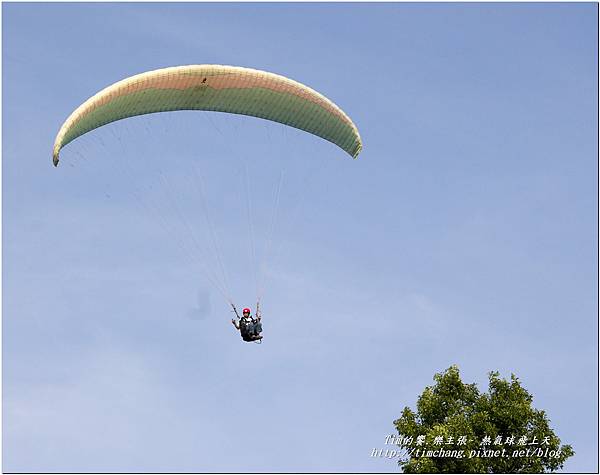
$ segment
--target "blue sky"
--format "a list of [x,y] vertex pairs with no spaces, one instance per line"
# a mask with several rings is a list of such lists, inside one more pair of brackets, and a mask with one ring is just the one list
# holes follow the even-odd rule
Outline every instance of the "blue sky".
[[[597,471],[597,333],[597,4],[17,4],[3,3],[3,470],[9,471],[397,471],[394,461],[370,458],[372,448],[381,448],[403,406],[411,406],[435,373],[457,363],[465,380],[486,387],[486,372],[516,373],[564,442],[572,444],[577,454],[564,467],[569,471]],[[51,149],[57,129],[72,110],[96,91],[129,75],[166,66],[204,63],[240,65],[275,72],[305,83],[331,98],[354,119],[363,137],[364,151],[356,162],[325,141],[264,121],[218,114],[163,114],[117,123],[98,130],[65,147],[60,168],[51,167]],[[207,202],[236,304],[252,306],[255,296],[243,181],[249,179],[256,245],[266,242],[274,186],[284,176],[274,256],[265,262],[264,345],[244,345],[230,324],[230,308],[196,263],[203,245],[194,248],[192,231],[206,241],[194,165],[205,179]]]

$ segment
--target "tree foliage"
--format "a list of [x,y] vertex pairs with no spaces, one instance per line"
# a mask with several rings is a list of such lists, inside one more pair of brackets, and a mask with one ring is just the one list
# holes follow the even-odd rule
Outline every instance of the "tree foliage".
[[416,413],[408,407],[404,408],[401,417],[393,422],[399,434],[395,441],[403,450],[399,463],[405,473],[546,473],[562,468],[566,459],[575,454],[570,445],[563,445],[550,426],[545,412],[532,407],[532,396],[521,385],[517,377],[512,373],[510,380],[501,379],[498,372],[489,372],[489,389],[487,393],[481,393],[474,384],[466,384],[461,381],[458,367],[452,366],[444,372],[434,376],[435,385],[426,388],[418,400]]

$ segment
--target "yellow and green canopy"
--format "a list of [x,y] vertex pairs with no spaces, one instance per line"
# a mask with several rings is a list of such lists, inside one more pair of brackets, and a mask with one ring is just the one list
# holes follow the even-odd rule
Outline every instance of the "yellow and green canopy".
[[79,106],[68,118],[59,130],[53,149],[53,164],[58,165],[60,149],[76,138],[103,125],[122,119],[139,115],[166,111],[191,110],[218,111],[253,116],[285,124],[305,131],[328,140],[356,158],[362,149],[362,142],[357,128],[349,117],[329,99],[307,86],[282,76],[267,72],[247,68],[218,65],[191,65],[165,68],[136,75],[120,81],[102,90]]

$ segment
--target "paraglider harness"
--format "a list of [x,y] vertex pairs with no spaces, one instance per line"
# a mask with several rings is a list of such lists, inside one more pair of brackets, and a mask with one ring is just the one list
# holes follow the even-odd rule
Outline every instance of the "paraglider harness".
[[250,332],[249,324],[248,320],[251,320],[251,322],[254,326],[258,322],[259,312],[259,302],[257,302],[255,315],[257,318],[251,318],[240,317],[238,312],[234,304],[231,304],[233,311],[238,319],[239,323],[239,329],[243,340],[247,342],[254,342],[258,344],[262,344],[262,339],[257,339],[251,338],[254,336],[259,334]]

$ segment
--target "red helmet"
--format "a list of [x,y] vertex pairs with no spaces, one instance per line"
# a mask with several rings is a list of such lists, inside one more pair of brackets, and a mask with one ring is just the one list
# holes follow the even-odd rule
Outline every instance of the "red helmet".
[[251,310],[248,308],[244,308],[243,311],[244,315],[246,313],[251,313]]

